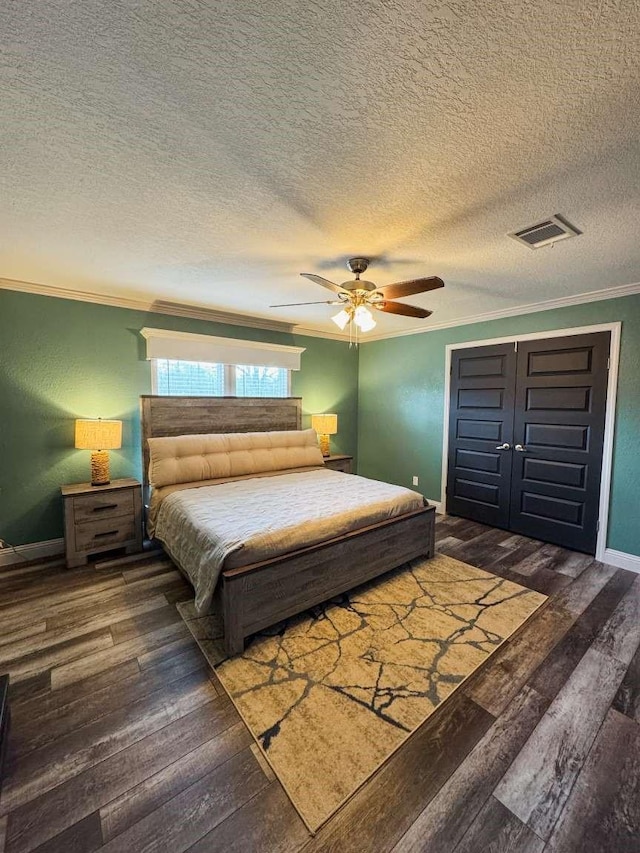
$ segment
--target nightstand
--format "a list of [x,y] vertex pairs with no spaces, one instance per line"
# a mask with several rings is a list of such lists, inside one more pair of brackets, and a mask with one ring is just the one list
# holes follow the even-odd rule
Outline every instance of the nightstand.
[[353,457],[349,455],[333,455],[324,458],[324,463],[327,468],[349,474],[353,474],[352,467]]
[[142,507],[141,484],[132,477],[111,481],[107,486],[92,486],[88,483],[61,486],[64,506],[66,562],[70,568],[86,564],[90,555],[123,547],[128,555],[142,551]]

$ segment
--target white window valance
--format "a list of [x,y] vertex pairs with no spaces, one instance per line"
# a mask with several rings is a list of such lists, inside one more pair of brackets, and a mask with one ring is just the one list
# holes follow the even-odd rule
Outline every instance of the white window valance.
[[275,367],[299,371],[301,355],[305,348],[235,339],[159,329],[144,328],[139,332],[146,340],[146,359],[165,359],[213,363]]

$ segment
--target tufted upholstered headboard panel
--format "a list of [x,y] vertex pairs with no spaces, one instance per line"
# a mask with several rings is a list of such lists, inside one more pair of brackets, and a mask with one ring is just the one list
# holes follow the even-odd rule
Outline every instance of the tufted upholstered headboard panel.
[[152,438],[148,440],[150,452],[149,481],[154,488],[172,485],[291,469],[324,465],[315,430],[309,429],[302,431],[274,431],[268,432],[177,436]]

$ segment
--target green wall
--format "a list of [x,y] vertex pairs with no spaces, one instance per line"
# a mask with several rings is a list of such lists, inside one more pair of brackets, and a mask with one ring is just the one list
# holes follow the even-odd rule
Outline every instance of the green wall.
[[293,374],[293,393],[302,397],[307,426],[311,412],[334,411],[339,414],[339,434],[332,439],[332,450],[357,455],[360,474],[410,486],[414,473],[420,477],[420,490],[432,500],[440,497],[445,344],[622,320],[622,341],[608,547],[640,556],[640,525],[638,521],[640,469],[640,296],[633,296],[363,344],[357,353],[341,341],[284,334],[15,292],[0,289],[0,537],[16,545],[62,536],[61,484],[87,480],[90,454],[73,449],[73,422],[76,417],[110,417],[123,419],[123,449],[111,453],[113,477],[141,475],[138,396],[150,392],[150,371],[139,330],[145,326],[304,346],[301,371]]
[[419,488],[429,499],[440,500],[444,403],[445,346],[449,344],[616,321],[623,321],[609,526],[608,547],[640,556],[640,294],[628,297],[569,307],[367,343],[360,347],[359,364],[358,444],[358,474],[411,486],[413,474],[419,476]]
[[358,353],[340,341],[265,331],[10,291],[0,289],[0,537],[15,545],[62,537],[62,508],[59,485],[88,480],[90,453],[72,448],[75,417],[101,417],[123,419],[123,449],[111,452],[112,477],[141,476],[139,395],[151,393],[150,363],[144,359],[144,342],[138,331],[144,326],[303,346],[301,370],[293,373],[292,394],[303,397],[304,426],[310,426],[309,415],[314,412],[337,412],[339,432],[331,441],[334,452],[355,454],[357,441],[357,391]]

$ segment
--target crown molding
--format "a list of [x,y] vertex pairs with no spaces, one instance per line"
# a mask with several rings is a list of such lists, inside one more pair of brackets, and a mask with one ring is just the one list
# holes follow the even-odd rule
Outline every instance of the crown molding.
[[123,297],[118,297],[86,291],[79,291],[60,287],[4,278],[0,278],[0,289],[4,289],[33,294],[141,311],[202,320],[284,333],[338,340],[349,340],[347,335],[305,327],[301,325],[201,307],[160,300],[148,301]]
[[[24,281],[0,278],[0,288],[9,290],[148,312],[197,319],[231,325],[334,340],[348,341],[348,335],[263,318],[159,300],[149,301],[76,290]],[[360,345],[382,340],[410,335],[423,334],[449,328],[494,320],[603,300],[619,298],[640,293],[640,282],[573,295],[475,315],[437,324],[431,324],[428,328],[416,327],[373,335],[360,339]]]
[[604,300],[620,298],[640,293],[640,282],[638,282],[554,299],[488,312],[437,324],[431,324],[428,328],[418,327],[374,335],[361,340],[361,344],[410,335],[424,334],[444,329],[516,316]]
[[157,313],[173,316],[179,316],[194,319],[199,319],[211,322],[256,328],[292,334],[294,328],[293,324],[263,318],[206,308],[194,305],[183,304],[160,300],[156,300],[150,304],[146,310]]
[[197,319],[231,325],[262,329],[282,333],[345,340],[345,336],[308,328],[299,325],[247,315],[221,311],[193,305],[188,305],[160,300],[150,301],[77,290],[60,287],[4,278],[0,278],[0,289],[4,289],[37,295],[123,308],[131,310]]
[[127,308],[133,310],[140,310],[149,311],[152,303],[123,297],[117,297],[85,291],[78,291],[60,287],[4,278],[0,278],[0,289],[5,289],[32,294],[105,305],[110,306]]

